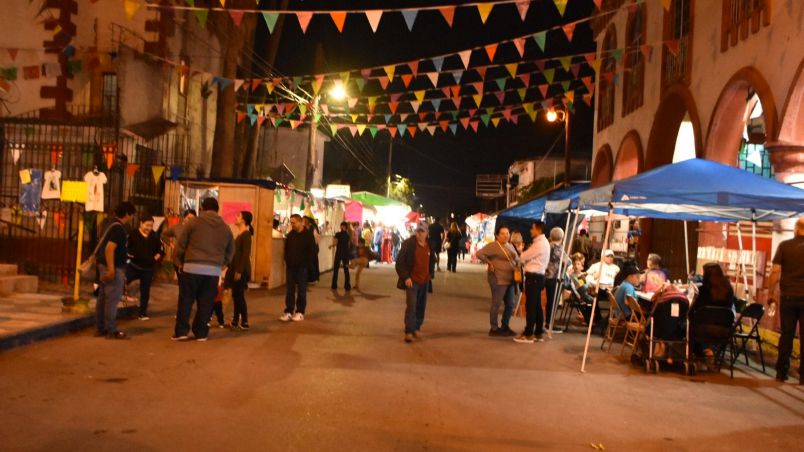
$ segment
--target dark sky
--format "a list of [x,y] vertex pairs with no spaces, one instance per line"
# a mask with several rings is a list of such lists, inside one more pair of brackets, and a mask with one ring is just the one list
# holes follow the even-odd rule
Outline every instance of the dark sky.
[[[275,66],[283,75],[300,75],[377,66],[420,59],[484,45],[540,31],[589,16],[595,7],[591,0],[570,0],[564,18],[560,16],[551,0],[533,0],[523,23],[513,3],[495,6],[485,25],[481,23],[476,7],[457,8],[451,29],[438,11],[423,11],[418,14],[412,33],[408,30],[400,13],[385,13],[377,31],[373,34],[364,15],[347,15],[343,33],[339,33],[329,18],[315,16],[303,35],[295,18],[287,17]],[[434,136],[425,133],[394,139],[393,173],[410,178],[420,202],[429,214],[471,213],[483,207],[474,194],[475,175],[481,173],[503,173],[514,160],[539,157],[564,133],[561,124],[548,124],[540,113],[535,124],[523,117],[516,126],[502,121],[497,129],[480,126],[477,133],[459,128],[457,135],[438,133]],[[350,183],[357,189],[370,187],[374,178],[342,144],[329,143],[326,151],[325,182],[338,180]],[[589,22],[577,25],[571,46],[561,32],[548,32],[545,53],[529,39],[522,61],[532,60],[594,51],[595,47]],[[366,132],[363,137],[352,138],[343,130],[340,134],[366,165],[383,179],[386,172],[389,134],[381,131],[374,140]],[[446,0],[435,2],[335,0],[290,1],[290,10],[386,8],[454,4],[462,3]],[[593,111],[579,99],[575,104],[571,141],[574,156],[591,157]],[[494,64],[518,61],[520,57],[512,47],[500,45]],[[388,92],[431,88],[425,77],[420,77],[407,90],[399,83],[390,85]],[[485,60],[474,55],[468,67],[488,64]],[[552,155],[562,155],[564,142],[560,138]],[[480,78],[467,70],[463,80],[470,82]],[[268,32],[260,20],[257,33],[258,37]],[[447,59],[442,69],[459,69]],[[362,94],[373,94],[368,84]],[[324,58],[316,58],[316,47]],[[486,80],[494,76],[490,68]],[[588,68],[581,75],[592,75]]]

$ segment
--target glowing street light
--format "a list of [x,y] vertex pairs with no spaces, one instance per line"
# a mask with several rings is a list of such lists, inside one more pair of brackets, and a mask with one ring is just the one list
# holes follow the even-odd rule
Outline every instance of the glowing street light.
[[344,100],[347,96],[346,90],[342,83],[337,82],[329,92],[329,96],[332,100],[339,101]]
[[570,117],[569,110],[567,109],[556,110],[555,108],[550,108],[545,115],[548,122],[552,123],[559,121],[564,123],[565,135],[564,143],[565,147],[565,181],[568,185],[570,181],[571,163],[570,132]]

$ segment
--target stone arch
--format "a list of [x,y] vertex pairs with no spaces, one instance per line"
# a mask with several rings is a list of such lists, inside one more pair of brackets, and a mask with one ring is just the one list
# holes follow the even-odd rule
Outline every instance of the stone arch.
[[705,155],[707,159],[732,166],[736,165],[740,142],[743,136],[741,127],[735,127],[735,124],[743,124],[749,90],[753,88],[759,97],[762,106],[766,132],[766,142],[775,141],[778,134],[778,120],[774,98],[771,88],[758,70],[752,67],[744,67],[739,70],[731,77],[722,90],[716,103],[708,128]]
[[788,92],[784,105],[778,133],[778,141],[766,143],[766,149],[770,152],[770,156],[777,178],[787,183],[796,185],[804,188],[804,58],[800,63]]
[[666,89],[655,115],[648,142],[644,169],[651,169],[665,164],[672,163],[678,131],[685,114],[689,115],[693,128],[696,152],[696,156],[700,157],[703,149],[701,131],[700,118],[695,101],[689,89],[681,83],[675,83]]
[[640,135],[636,130],[631,130],[626,134],[621,143],[617,153],[611,180],[618,180],[633,176],[643,171],[643,150]]
[[592,187],[604,185],[611,181],[614,167],[611,148],[608,144],[604,144],[596,153],[593,166],[591,183]]

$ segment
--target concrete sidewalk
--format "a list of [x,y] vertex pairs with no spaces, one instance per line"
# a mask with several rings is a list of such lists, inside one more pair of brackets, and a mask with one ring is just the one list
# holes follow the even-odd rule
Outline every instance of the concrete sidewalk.
[[[602,445],[608,450],[801,450],[801,432],[804,425],[804,389],[798,385],[776,383],[770,376],[739,365],[732,381],[726,372],[688,377],[671,371],[649,376],[619,356],[619,346],[609,353],[599,351],[600,338],[594,336],[586,374],[579,373],[584,336],[577,328],[546,342],[523,345],[506,338],[488,338],[488,292],[482,266],[459,264],[458,273],[438,273],[429,303],[421,341],[406,345],[402,339],[404,302],[391,265],[374,266],[362,274],[360,291],[329,291],[330,273],[312,290],[305,322],[278,323],[283,305],[282,291],[248,291],[251,331],[244,332],[213,328],[208,342],[171,342],[176,295],[168,285],[155,297],[152,321],[122,321],[121,326],[133,339],[121,342],[95,338],[88,331],[0,353],[0,392],[5,396],[0,432],[10,450],[78,449],[121,450],[594,450],[591,445]],[[513,326],[521,329],[523,321],[517,318]]]

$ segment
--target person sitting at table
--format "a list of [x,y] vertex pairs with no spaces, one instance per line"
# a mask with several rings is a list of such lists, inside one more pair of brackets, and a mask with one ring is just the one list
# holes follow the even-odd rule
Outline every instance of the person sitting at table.
[[627,319],[630,318],[632,312],[626,301],[626,296],[632,296],[635,300],[637,296],[635,287],[639,282],[639,277],[640,273],[638,267],[631,265],[627,265],[618,274],[616,279],[622,279],[621,283],[617,288],[614,295],[616,301],[621,311]]
[[647,271],[642,275],[641,280],[644,292],[653,293],[657,291],[670,278],[663,266],[662,259],[658,254],[650,253],[647,260]]
[[[696,320],[696,312],[705,307],[725,307],[735,313],[735,303],[736,299],[733,289],[729,280],[725,275],[719,263],[711,262],[703,266],[703,281],[693,302],[689,312],[690,328],[693,332],[706,325]],[[692,346],[693,352],[698,356],[705,356],[707,360],[708,367],[716,353],[711,344],[693,343]]]
[[581,310],[581,320],[588,324],[591,313],[591,306],[594,302],[594,298],[590,293],[590,288],[586,282],[587,274],[583,270],[585,262],[585,256],[579,252],[576,252],[570,256],[573,265],[568,266],[566,272],[565,286],[574,288],[580,298],[580,302],[584,303]]
[[607,289],[613,287],[615,277],[621,269],[618,266],[614,264],[614,251],[610,250],[604,250],[600,261],[591,265],[587,271],[587,283],[593,292],[597,282],[598,274],[600,275],[599,286],[602,288]]

